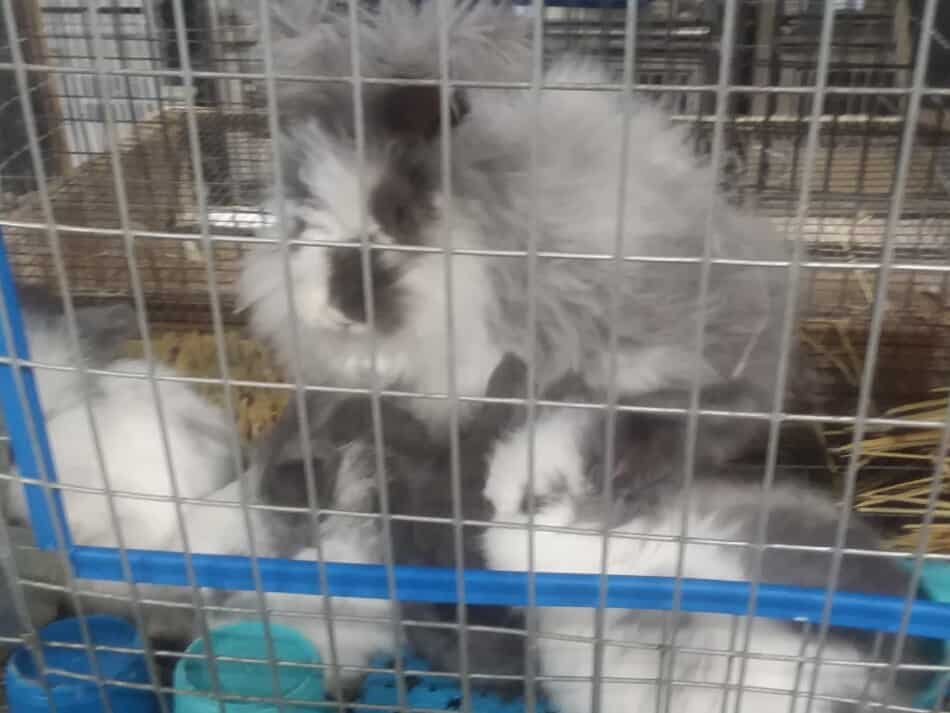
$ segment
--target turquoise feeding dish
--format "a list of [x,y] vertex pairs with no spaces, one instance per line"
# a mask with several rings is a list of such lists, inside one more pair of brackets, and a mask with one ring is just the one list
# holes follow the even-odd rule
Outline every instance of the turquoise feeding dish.
[[[946,603],[950,602],[950,563],[939,561],[925,561],[923,565],[921,587],[926,595],[935,602]],[[938,698],[942,692],[945,697],[950,689],[950,672],[945,672],[935,678],[929,688],[920,695],[919,699],[915,701],[915,707],[927,709],[937,709]],[[942,660],[934,662],[950,666],[950,641],[945,640],[942,644]]]
[[[187,648],[186,654],[197,655],[201,658],[184,657],[177,662],[174,675],[175,699],[174,705],[175,713],[219,713],[221,709],[215,695],[220,690],[224,709],[230,713],[268,713],[280,711],[291,713],[313,712],[325,705],[322,671],[312,666],[321,662],[318,652],[307,639],[291,628],[274,624],[268,627],[277,665],[271,664],[265,625],[259,622],[242,622],[217,628],[211,632],[211,652],[216,660],[217,690],[213,670],[209,667],[204,638],[196,640]],[[293,705],[262,701],[227,700],[228,697],[296,701]],[[220,661],[221,656],[245,660],[239,661]],[[275,691],[275,673],[278,687]]]
[[[150,681],[139,635],[133,626],[122,620],[107,616],[89,616],[84,621],[95,653],[83,646],[74,646],[84,644],[81,620],[74,618],[55,621],[39,631],[42,662],[37,662],[31,649],[23,645],[14,652],[6,666],[5,681],[10,713],[45,713],[54,709],[59,713],[103,713],[107,710],[154,713],[159,710],[157,698],[148,687]],[[100,688],[92,677],[98,673],[102,681],[110,681]],[[97,647],[131,649],[137,652],[101,650]],[[58,670],[45,676],[46,687],[40,672],[44,670]],[[138,689],[121,684],[142,684]],[[104,696],[108,702],[108,708],[103,701]]]

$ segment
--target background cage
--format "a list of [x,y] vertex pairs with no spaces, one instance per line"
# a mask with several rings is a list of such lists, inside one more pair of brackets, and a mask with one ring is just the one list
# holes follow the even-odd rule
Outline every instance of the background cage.
[[[185,4],[187,50],[195,77],[183,79],[171,4],[141,0],[97,0],[92,10],[73,0],[13,5],[36,117],[38,141],[49,181],[38,187],[13,74],[8,35],[5,39],[0,124],[7,128],[0,167],[0,211],[10,263],[17,282],[58,288],[41,196],[48,193],[74,297],[92,300],[126,297],[132,290],[125,240],[130,237],[153,328],[207,331],[211,318],[202,230],[213,235],[212,257],[226,319],[241,324],[228,297],[247,240],[267,217],[259,210],[270,175],[268,118],[254,82],[240,76],[262,73],[254,29],[224,2]],[[802,295],[803,341],[814,350],[821,367],[821,414],[836,416],[851,412],[873,318],[873,274],[882,262],[906,116],[920,3],[869,1],[839,10],[808,210],[801,230],[808,247],[807,286]],[[728,152],[724,179],[736,199],[769,215],[781,230],[793,225],[802,187],[821,14],[820,3],[749,0],[738,3],[726,124]],[[889,302],[879,348],[874,398],[880,410],[917,400],[950,382],[950,200],[950,117],[945,117],[945,94],[924,99],[904,191],[904,208],[894,227],[894,270],[888,285]],[[716,89],[723,36],[720,2],[655,1],[643,4],[636,47],[637,84],[692,129],[699,150],[708,149],[716,122]],[[545,13],[546,48],[552,55],[568,49],[594,53],[622,70],[626,9],[607,2],[551,3]],[[87,551],[73,557],[77,571],[123,577],[115,553]],[[137,573],[186,583],[180,559],[169,558],[159,576],[142,560],[136,560]],[[265,571],[267,585],[279,589],[304,567]],[[744,612],[745,592],[736,588],[729,612]],[[420,586],[433,573],[421,572],[407,586]],[[503,582],[471,582],[474,592]],[[254,586],[237,574],[228,586]],[[210,559],[202,575],[218,581]],[[104,111],[113,111],[114,133],[104,120]],[[205,183],[196,187],[196,167]],[[939,71],[928,83],[938,87]]]

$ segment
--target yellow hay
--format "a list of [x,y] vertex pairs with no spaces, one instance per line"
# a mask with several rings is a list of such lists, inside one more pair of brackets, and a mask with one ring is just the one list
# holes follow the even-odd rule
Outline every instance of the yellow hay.
[[[213,335],[190,332],[166,331],[153,334],[151,340],[155,357],[171,365],[188,377],[221,379],[216,341]],[[287,390],[255,386],[231,386],[231,394],[240,435],[247,442],[259,437],[269,429],[283,408],[288,396]],[[245,337],[236,329],[225,333],[225,353],[229,379],[233,381],[279,383],[283,380],[267,350],[252,340]],[[223,406],[225,402],[225,392],[222,384],[199,384],[198,389],[212,401]],[[142,341],[129,342],[129,356],[141,358],[143,351]]]
[[[921,524],[931,505],[932,491],[938,488],[926,544],[931,552],[950,553],[950,455],[946,455],[941,463],[937,459],[943,436],[942,428],[918,429],[910,427],[906,430],[899,426],[868,426],[865,430],[865,438],[857,444],[850,443],[853,428],[836,429],[833,437],[849,439],[845,443],[827,449],[843,465],[853,454],[856,446],[860,454],[859,481],[853,506],[855,510],[866,514],[895,518],[900,521],[900,532],[890,543],[898,549],[912,550],[920,544],[922,535]],[[910,424],[928,421],[941,422],[947,417],[948,396],[900,406],[889,410],[884,414],[889,418],[898,418]],[[879,473],[872,483],[863,472],[869,465],[896,465],[893,474],[882,478]],[[948,389],[940,388],[934,393],[947,393]]]
[[[933,389],[930,398],[884,411],[884,417],[908,422],[908,426],[865,426],[863,441],[853,444],[854,427],[832,426],[822,429],[821,443],[825,450],[829,468],[839,485],[843,484],[842,474],[857,450],[857,486],[853,506],[858,512],[895,519],[899,524],[899,534],[890,540],[892,547],[911,551],[920,543],[922,523],[930,505],[932,488],[939,487],[932,521],[927,533],[927,548],[932,552],[950,554],[950,457],[945,458],[940,469],[936,461],[943,434],[943,428],[914,428],[913,423],[946,421],[950,386]],[[806,319],[800,328],[800,342],[812,351],[818,359],[837,371],[839,380],[856,388],[863,368],[863,357],[850,338],[849,319]],[[864,295],[866,309],[871,303],[873,293],[865,275],[857,274],[858,293]],[[940,473],[940,483],[934,483],[936,473]],[[854,305],[859,311],[862,307],[859,300]],[[870,466],[893,466],[887,469]]]

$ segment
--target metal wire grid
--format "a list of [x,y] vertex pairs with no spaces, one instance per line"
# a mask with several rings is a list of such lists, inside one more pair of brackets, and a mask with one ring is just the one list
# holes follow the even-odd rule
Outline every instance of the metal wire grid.
[[[268,184],[266,125],[252,110],[255,84],[239,78],[260,72],[260,61],[248,48],[253,32],[248,25],[226,20],[234,16],[221,11],[214,13],[212,34],[202,36],[201,68],[237,74],[197,93],[196,101],[207,104],[200,118],[203,169],[208,185],[210,204],[226,209],[217,213],[215,222],[236,207],[239,215],[258,211],[261,186]],[[867,226],[854,230],[867,211],[884,214],[897,159],[899,121],[891,117],[842,117],[834,113],[822,135],[823,159],[817,179],[823,189],[811,212],[837,214],[851,223],[850,232],[869,233]],[[190,233],[194,217],[194,190],[183,133],[181,102],[154,97],[168,108],[128,127],[137,134],[123,143],[133,222],[138,230],[153,232]],[[716,73],[716,22],[673,21],[674,9],[655,2],[638,32],[638,83],[662,85],[668,104],[684,121],[697,123],[697,137],[708,150],[711,94],[707,91],[674,91],[671,86],[707,86]],[[807,93],[777,96],[797,106],[789,115],[777,111],[730,126],[731,155],[739,157],[735,190],[767,211],[786,217],[793,212],[808,110]],[[49,188],[56,197],[57,221],[65,227],[116,229],[116,209],[105,153],[84,153],[89,168]],[[552,8],[545,18],[546,46],[551,53],[567,49],[585,49],[609,60],[623,50],[623,28],[616,10]],[[948,132],[942,117],[922,134],[916,148],[907,212],[929,216],[941,213],[947,198],[945,167],[929,148],[940,145]],[[167,242],[156,248],[153,263],[166,265],[168,301],[181,301],[183,291],[201,293],[200,276],[184,251]],[[75,281],[78,294],[101,294],[112,282],[122,283],[123,258],[107,239],[101,249],[79,249],[81,255],[97,254],[101,266],[112,252],[113,276],[104,280],[101,273]],[[51,271],[36,240],[26,240],[23,248],[11,247],[16,268],[30,281]],[[12,211],[12,220],[41,225],[36,196]],[[826,232],[831,239],[840,238],[842,224],[817,223],[809,232]],[[161,301],[162,278],[154,277],[147,287],[150,301]],[[8,169],[4,178],[12,190],[31,179]],[[118,95],[114,86],[109,93],[124,107],[134,103],[125,89]],[[862,101],[868,93],[830,96]],[[82,98],[86,103],[101,102],[94,92]],[[925,237],[934,228],[918,226],[916,231]],[[225,286],[234,277],[225,270],[221,278]],[[132,110],[124,108],[116,123],[126,126],[122,118]],[[144,45],[140,32],[130,40]],[[855,88],[851,80],[834,84]],[[225,218],[221,233],[231,232]],[[183,284],[180,275],[196,278]],[[4,165],[15,167],[14,155]]]
[[[855,444],[859,446],[861,430],[871,421],[868,413],[870,394],[875,378],[875,362],[880,344],[891,274],[901,269],[897,241],[892,238],[884,244],[884,248],[873,267],[879,277],[871,304],[871,310],[867,354],[861,377],[861,401],[854,417],[844,419],[856,425]],[[916,118],[923,89],[919,71],[913,83],[909,97],[908,121],[902,129],[902,144],[893,191],[889,192],[890,208],[885,217],[887,234],[894,237],[903,213],[913,158],[912,146],[916,129]],[[814,177],[817,170],[815,158],[818,151],[818,109],[812,107],[808,135],[805,145],[805,158],[802,163],[805,175],[799,185],[800,197],[793,225],[793,234],[804,231],[812,192],[815,188]],[[189,167],[191,171],[202,172],[205,164],[201,159],[201,139],[195,107],[188,104],[185,112],[188,149],[192,157]],[[819,96],[827,89],[829,52],[831,33],[831,12],[825,11],[820,68],[814,93]],[[715,158],[721,158],[723,151],[724,110],[728,79],[726,74],[717,89],[719,110],[716,116],[712,153]],[[116,239],[129,238],[136,229],[131,220],[131,207],[126,190],[122,187],[119,191],[119,228],[115,231]],[[769,482],[774,473],[775,461],[775,445],[778,435],[778,425],[786,416],[781,401],[777,400],[770,414],[765,414],[772,426],[769,470],[765,475]],[[119,149],[120,141],[109,141],[110,178],[121,186],[125,180],[125,166]],[[207,203],[200,199],[195,213],[199,224],[200,245],[207,249],[210,236]],[[58,236],[58,216],[50,210],[51,196],[42,190],[40,197],[46,217],[48,237],[55,241]],[[143,305],[143,281],[132,261],[129,271],[129,291],[133,293],[140,310]],[[30,137],[30,154],[38,175],[43,175],[39,137],[34,130]],[[21,92],[26,92],[29,86],[25,69],[15,53],[13,65],[19,79]],[[907,263],[908,267],[946,276],[947,269],[922,261],[918,263]],[[57,282],[64,284],[72,277],[53,252]],[[799,240],[796,258],[790,267],[793,272],[803,269],[803,241]],[[856,475],[858,458],[857,449],[848,472],[849,489],[852,493]],[[5,0],[4,8],[6,23],[12,27],[14,12],[12,0]],[[829,612],[826,608],[825,621],[816,633],[819,646],[827,634],[827,619]],[[724,54],[728,55],[734,38],[727,32],[723,40]],[[190,557],[185,558],[189,578],[195,585],[196,577]],[[187,60],[183,58],[183,75],[186,85],[192,80]],[[946,434],[939,455],[945,455],[950,434],[950,427],[943,425]],[[269,67],[264,68],[269,81],[269,93],[272,98],[274,76]],[[213,273],[206,272],[212,294],[218,296]],[[70,577],[63,589],[75,596],[76,584]],[[3,325],[7,343],[11,335],[9,322],[4,311]],[[376,437],[381,447],[383,439],[382,428],[376,415]],[[221,310],[219,305],[215,310],[215,329],[220,332]],[[686,543],[694,541],[685,532],[678,539],[683,550]],[[117,123],[111,115],[108,124],[109,133],[115,135]],[[21,593],[16,603],[22,616],[26,607]],[[540,70],[535,70],[534,91],[539,92]],[[743,658],[742,649],[723,653],[728,656]],[[914,555],[918,568],[924,555],[922,548]],[[378,387],[372,390],[373,399],[378,400],[383,393]],[[833,551],[836,560],[841,556],[843,541]],[[624,88],[629,91],[633,81],[628,75],[624,80]],[[596,639],[601,645],[608,641],[601,630]],[[176,15],[178,24],[181,24],[182,9],[179,1]],[[298,379],[296,384],[290,385],[299,396],[302,386]],[[386,582],[392,592],[394,574],[389,574]],[[734,15],[737,3],[728,3],[728,12]],[[591,704],[594,711],[599,709],[600,701],[595,697]],[[457,532],[462,523],[448,519]],[[259,573],[254,576],[254,583],[258,589],[261,581]],[[459,476],[457,469],[453,474],[453,483],[457,486]],[[8,360],[17,372],[18,359]],[[935,1],[929,3],[931,21]],[[138,593],[133,589],[133,598],[140,604]],[[200,601],[196,601],[200,612],[206,609]],[[689,415],[695,424],[695,407]],[[240,504],[246,512],[249,506],[245,501]],[[392,573],[392,562],[387,562],[388,572]],[[842,523],[842,537],[847,520],[846,516]],[[937,493],[936,487],[932,494],[932,506]],[[181,506],[183,500],[177,497],[173,500]],[[65,554],[65,543],[60,541],[60,548]],[[928,515],[923,525],[927,526],[932,515]],[[665,681],[671,686],[684,682]],[[542,62],[539,54],[536,59],[538,68]],[[105,69],[99,66],[96,72],[105,73]],[[260,615],[262,606],[252,612]],[[692,438],[696,437],[696,430],[691,428]],[[154,375],[149,375],[153,385],[156,380]],[[908,620],[905,615],[903,623],[905,630]],[[834,582],[830,581],[829,590],[834,589]],[[790,339],[791,323],[789,319],[788,334]],[[129,563],[123,562],[123,569],[127,569]],[[8,564],[15,572],[15,563]],[[143,311],[140,318],[145,321],[146,317]],[[468,707],[468,701],[463,701],[463,707]],[[259,386],[273,386],[269,384],[255,384]],[[942,425],[929,423],[924,426]],[[272,113],[269,121],[275,121]],[[280,175],[280,171],[274,171],[274,175]],[[599,597],[603,605],[603,593]],[[870,661],[861,665],[873,665]],[[154,394],[158,402],[157,389]],[[543,680],[538,676],[533,676],[537,680]],[[696,682],[685,682],[691,686]],[[392,626],[399,626],[394,620]]]
[[[836,21],[829,78],[830,85],[863,88],[902,86],[906,84],[911,59],[905,38],[906,28],[900,26],[897,10],[899,3],[872,1],[865,3],[861,12],[840,12]],[[767,73],[768,82],[790,87],[813,86],[815,82],[818,29],[820,25],[820,4],[780,2],[765,5],[776,6],[770,23],[770,33],[775,40],[768,45],[772,56],[760,58],[760,71]],[[861,95],[833,95],[826,97],[824,111],[830,114],[847,114],[896,115],[903,109],[891,98],[868,93]],[[774,110],[781,114],[795,113],[797,109],[807,112],[810,97],[803,95],[779,97]]]

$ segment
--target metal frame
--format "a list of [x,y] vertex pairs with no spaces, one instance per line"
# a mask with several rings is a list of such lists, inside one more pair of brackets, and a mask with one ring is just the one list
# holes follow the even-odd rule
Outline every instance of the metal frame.
[[[125,549],[114,506],[110,516],[121,546],[117,550],[73,545],[58,492],[69,487],[57,484],[32,375],[35,364],[30,361],[7,256],[0,241],[0,398],[20,471],[26,481],[32,524],[40,547],[59,552],[68,566],[71,592],[75,595],[75,578],[189,586],[196,610],[205,615],[198,587],[256,591],[259,615],[268,618],[264,592],[284,592],[458,604],[464,644],[464,604],[497,604],[516,606],[590,607],[598,610],[597,639],[603,645],[603,610],[610,607],[732,614],[811,622],[818,627],[819,653],[832,624],[899,634],[891,668],[893,678],[904,637],[911,635],[950,639],[950,605],[895,598],[835,592],[848,518],[841,520],[827,589],[807,590],[750,582],[732,582],[610,575],[605,572],[607,537],[601,554],[601,575],[466,571],[461,561],[461,514],[457,404],[470,399],[458,396],[452,378],[447,394],[436,395],[452,403],[453,458],[451,480],[455,502],[453,518],[458,564],[455,569],[394,566],[391,551],[380,565],[275,560],[257,556],[253,542],[247,493],[241,493],[240,506],[252,540],[250,557],[195,554],[188,545],[181,508],[188,502],[173,485],[179,528],[186,546],[180,553]],[[887,220],[887,236],[880,260],[861,263],[807,260],[799,238],[792,261],[781,264],[796,276],[805,268],[827,267],[878,272],[871,326],[856,416],[833,419],[789,413],[779,396],[768,413],[750,414],[770,423],[766,492],[775,476],[779,425],[785,421],[853,423],[853,454],[847,469],[846,498],[853,496],[859,466],[861,437],[869,424],[908,426],[904,420],[871,418],[869,404],[885,311],[889,274],[906,268],[950,274],[950,266],[896,261],[896,232],[901,212],[921,101],[930,34],[923,32],[911,87],[880,92],[908,98],[907,120],[902,131],[900,160]],[[868,90],[827,86],[834,8],[829,2],[824,10],[816,86],[790,90],[813,98],[805,158],[806,171],[791,232],[800,238],[808,211],[820,124],[822,97],[832,93],[857,94]],[[195,236],[135,230],[129,221],[118,151],[116,116],[109,110],[106,120],[115,185],[122,212],[121,228],[109,231],[124,241],[147,360],[152,361],[145,301],[133,256],[136,240],[156,237],[195,240]],[[207,196],[200,190],[197,198],[201,248],[204,253],[221,380],[182,379],[186,381],[223,383],[226,391],[226,410],[233,416],[232,388],[241,385],[275,388],[274,384],[230,380],[224,352],[224,322],[214,271],[214,233],[207,214]],[[727,101],[731,94],[751,88],[729,84],[738,0],[726,2],[721,68],[716,84],[682,88],[712,91],[717,97],[711,160],[718,166],[723,156]],[[29,138],[29,150],[39,185],[45,186],[45,171],[29,95],[28,71],[70,72],[69,68],[27,65],[17,42],[12,42],[13,61],[0,67],[16,74]],[[180,72],[127,70],[105,66],[98,29],[93,29],[97,50],[95,74],[106,100],[110,78],[132,75],[179,76],[189,88],[198,79],[244,79],[245,73],[195,71],[183,49]],[[46,230],[74,339],[78,338],[67,273],[61,258],[62,233],[83,233],[91,229],[56,224],[47,194],[43,202],[45,222],[21,226]],[[379,484],[384,496],[380,520],[385,534],[392,518],[385,503],[384,436],[378,403],[382,396],[405,394],[371,385]],[[652,87],[635,84],[634,49],[637,12],[628,11],[623,80],[615,85],[590,87],[597,90],[614,89],[627,94]],[[271,132],[277,129],[275,81],[266,13],[260,3],[266,63],[264,69]],[[203,186],[201,148],[192,97],[186,100],[188,142],[196,186]],[[542,89],[541,1],[534,0],[536,45],[533,80],[523,86],[539,99]],[[308,386],[295,368],[293,382],[275,387],[291,390],[306,432],[304,397],[307,390],[348,391]],[[497,251],[453,250],[447,235],[444,247],[430,250],[446,255],[446,289],[452,294],[451,254],[497,255]],[[696,448],[698,405],[699,383],[693,387],[689,410],[688,454]],[[614,256],[570,255],[574,259],[644,260],[622,255],[620,238],[624,217],[621,204]],[[943,428],[940,457],[950,452],[950,409],[945,422],[918,422],[913,426]],[[362,86],[370,81],[359,75],[358,48],[354,46],[354,105],[359,117]],[[173,0],[179,46],[186,47],[182,0]],[[796,299],[790,299],[785,319],[784,346],[791,344]],[[913,560],[916,584],[926,555],[922,544],[913,555],[880,554]],[[441,84],[448,87],[447,29],[443,23]],[[680,546],[679,574],[686,543],[703,542],[687,535],[685,517],[681,534],[673,538]],[[146,374],[161,420],[160,376]],[[935,476],[924,530],[931,524],[941,479]],[[4,19],[15,38],[14,0],[3,0]],[[275,221],[284,224],[282,189],[278,180]],[[368,277],[371,246],[365,237],[361,249],[364,274]],[[615,384],[604,407],[612,417],[618,410]],[[924,26],[932,28],[937,0],[928,0]],[[528,265],[546,254],[538,250],[536,224]],[[311,491],[308,505],[315,525],[320,506]],[[699,261],[707,278],[710,267],[718,262],[707,254]],[[526,402],[530,413],[543,402],[530,393]],[[443,135],[443,161],[450,166],[448,135]],[[444,91],[441,112],[447,120],[449,91]],[[691,454],[685,471],[688,494],[692,476]],[[762,518],[758,551],[763,549],[766,518]],[[274,175],[281,175],[279,154],[273,153]],[[142,604],[136,587],[131,588],[136,609]],[[240,464],[238,443],[232,440],[233,458]],[[629,149],[626,131],[620,143],[624,156]],[[451,195],[450,171],[444,171],[446,191]],[[788,364],[782,362],[779,379],[785,382]],[[591,711],[599,713],[600,702],[595,692]],[[358,154],[364,151],[364,136],[357,136]],[[794,297],[798,280],[790,280],[790,297]],[[812,679],[808,696],[814,700],[816,680]],[[451,336],[455,328],[450,316],[445,327]],[[107,473],[103,472],[106,493],[111,495]],[[672,626],[668,645],[676,652]],[[608,434],[604,442],[609,454],[613,443]],[[166,437],[165,449],[170,471],[172,464]],[[351,20],[355,21],[356,3],[350,3]],[[89,421],[96,430],[92,410],[87,407]],[[528,455],[529,472],[533,472],[533,452]],[[84,646],[93,650],[87,631]],[[770,86],[765,92],[790,91]],[[462,687],[467,708],[470,692]],[[534,329],[534,302],[529,320]]]

